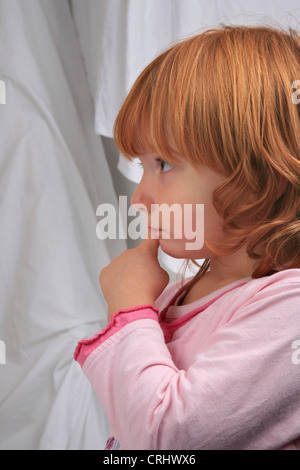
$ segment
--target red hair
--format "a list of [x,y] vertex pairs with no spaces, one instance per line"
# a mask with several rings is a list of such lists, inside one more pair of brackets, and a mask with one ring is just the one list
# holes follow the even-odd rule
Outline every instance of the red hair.
[[292,83],[300,78],[300,38],[294,30],[285,31],[279,28],[264,27],[228,26],[223,25],[187,39],[171,47],[151,62],[138,78],[125,100],[115,121],[114,137],[119,150],[129,159],[141,155],[146,149],[150,149],[170,162],[176,160],[176,153],[195,166],[204,165],[226,176],[226,181],[214,192],[213,201],[217,211],[224,218],[224,231],[230,235],[230,244],[213,248],[218,255],[230,254],[246,244],[248,255],[258,261],[253,277],[268,275],[277,270],[300,267],[300,225],[299,216],[300,186],[300,105],[294,104]]

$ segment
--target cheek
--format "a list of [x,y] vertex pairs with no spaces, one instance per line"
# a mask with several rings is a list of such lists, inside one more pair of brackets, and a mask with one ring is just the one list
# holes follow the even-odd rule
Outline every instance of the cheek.
[[[204,204],[195,204],[184,204],[183,217],[182,224],[183,236],[185,240],[195,240],[196,244],[195,248],[198,249],[202,248],[204,241],[204,234],[205,220],[204,216],[205,212],[205,208]],[[190,244],[187,243],[187,250]]]
[[188,258],[192,259],[199,254],[199,250],[202,250],[204,243],[204,204],[186,204],[180,207],[180,211],[172,212],[170,220],[170,228],[169,237],[167,232],[162,234],[160,238],[160,244],[163,251],[173,257],[180,258]]
[[[165,238],[170,238],[178,240],[184,240],[187,242],[196,239],[197,243],[196,249],[201,248],[204,242],[205,212],[205,208],[204,204],[192,203],[194,204],[186,204],[182,205],[174,203],[172,206],[165,205],[165,210],[161,210],[160,215],[158,212],[151,214],[153,215],[152,219],[154,222],[152,225],[157,227],[159,225],[165,232],[161,235]],[[162,216],[158,225],[158,215]]]
[[222,229],[223,222],[213,207],[209,204],[187,204],[182,207],[182,217],[172,219],[171,226],[171,230],[172,236],[167,239],[160,239],[161,249],[171,256],[177,258],[196,259],[212,257],[214,253],[207,247],[214,243],[218,244],[224,242],[224,235]]
[[223,220],[217,213],[214,208],[208,213],[206,213],[205,218],[205,227],[204,234],[205,240],[209,243],[210,241],[216,243],[222,243],[224,240],[223,224]]

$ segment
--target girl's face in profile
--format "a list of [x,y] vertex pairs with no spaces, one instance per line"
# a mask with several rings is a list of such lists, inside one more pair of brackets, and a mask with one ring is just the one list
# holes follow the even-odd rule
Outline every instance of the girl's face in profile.
[[[135,206],[144,205],[148,226],[151,230],[151,237],[159,239],[162,250],[169,255],[175,258],[195,259],[212,258],[214,255],[205,244],[226,242],[222,229],[222,220],[216,211],[212,203],[212,195],[214,190],[225,181],[225,177],[203,166],[196,169],[181,157],[177,163],[169,163],[150,151],[139,157],[143,167],[143,176],[130,202]],[[202,204],[202,210],[198,206]]]

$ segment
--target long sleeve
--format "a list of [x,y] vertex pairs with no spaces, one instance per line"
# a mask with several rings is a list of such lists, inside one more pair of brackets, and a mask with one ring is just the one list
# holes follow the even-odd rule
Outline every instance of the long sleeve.
[[[126,312],[120,313],[116,317],[124,316],[124,325],[94,348],[82,363],[83,370],[97,393],[110,421],[112,433],[117,437],[123,449],[277,449],[300,437],[300,367],[292,362],[292,344],[300,335],[300,287],[298,271],[298,281],[279,275],[274,280],[265,280],[263,284],[255,280],[218,300],[175,333],[170,343],[166,343],[159,319],[150,306],[137,307],[131,321],[125,322]],[[78,354],[86,347],[83,343],[79,348]],[[91,342],[99,341],[98,335]]]

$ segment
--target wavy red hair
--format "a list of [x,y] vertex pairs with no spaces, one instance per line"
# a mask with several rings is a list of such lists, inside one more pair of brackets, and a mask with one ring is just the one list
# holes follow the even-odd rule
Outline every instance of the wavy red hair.
[[213,248],[218,255],[230,254],[246,244],[249,257],[258,260],[253,277],[268,275],[277,270],[300,267],[300,224],[299,217],[300,187],[300,104],[295,103],[292,84],[300,78],[300,38],[294,30],[284,30],[279,27],[251,26],[227,26],[222,25],[187,39],[169,48],[150,63],[137,79],[125,100],[115,121],[114,137],[119,150],[129,159],[141,155],[147,147],[172,163],[178,154],[194,166],[204,165],[225,175],[228,179],[214,192],[213,199],[215,207],[224,220],[224,231],[231,235],[227,246]]

